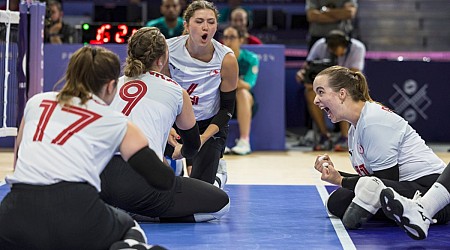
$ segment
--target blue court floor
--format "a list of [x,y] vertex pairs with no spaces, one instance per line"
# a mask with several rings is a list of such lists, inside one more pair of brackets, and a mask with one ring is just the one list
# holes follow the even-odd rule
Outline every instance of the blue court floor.
[[[421,241],[415,241],[411,239],[399,228],[395,224],[386,222],[370,222],[363,229],[352,231],[345,231],[340,220],[329,217],[324,207],[322,197],[326,197],[332,187],[297,185],[227,185],[225,189],[231,198],[231,211],[219,221],[194,224],[161,224],[155,223],[141,224],[146,233],[150,243],[162,245],[170,249],[309,249],[450,249],[450,226],[431,226],[428,239]],[[0,201],[9,190],[6,184],[0,187]]]

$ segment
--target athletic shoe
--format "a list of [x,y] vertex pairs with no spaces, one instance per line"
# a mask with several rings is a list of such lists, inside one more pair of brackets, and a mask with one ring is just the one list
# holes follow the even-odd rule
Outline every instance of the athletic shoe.
[[226,146],[224,150],[224,154],[227,155],[231,154],[232,153],[230,148]]
[[412,199],[405,198],[391,188],[384,188],[380,195],[380,200],[383,211],[387,217],[395,221],[399,226],[403,228],[410,237],[416,240],[421,240],[427,237],[429,226],[433,221],[432,217],[428,215],[420,201],[421,196],[418,190]]
[[334,145],[334,151],[339,152],[348,152],[348,138],[346,137],[340,137],[336,143]]
[[216,179],[214,183],[215,186],[220,188],[223,189],[227,181],[227,167],[226,162],[224,159],[220,159],[219,162],[218,169],[216,175]]
[[332,149],[332,143],[329,137],[322,135],[321,134],[319,142],[313,146],[313,151],[328,151]]
[[156,245],[154,246],[143,243],[137,242],[138,241],[127,239],[129,240],[125,240],[114,243],[109,249],[110,250],[157,250],[167,250],[166,248]]
[[235,154],[241,155],[245,155],[251,153],[251,150],[250,143],[244,140],[240,139],[239,139],[236,144],[237,145],[232,148],[231,147],[231,151]]

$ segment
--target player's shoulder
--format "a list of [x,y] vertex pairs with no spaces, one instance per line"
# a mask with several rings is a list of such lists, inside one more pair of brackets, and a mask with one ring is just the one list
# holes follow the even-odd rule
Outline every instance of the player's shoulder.
[[182,88],[181,87],[175,80],[170,77],[159,72],[153,71],[149,71],[148,74],[149,77],[154,79],[156,80],[155,83],[159,83],[172,88],[178,89]]
[[166,39],[166,41],[169,47],[169,49],[175,48],[181,44],[184,44],[185,43],[188,37],[188,35],[180,35],[182,36],[171,37],[173,38]]

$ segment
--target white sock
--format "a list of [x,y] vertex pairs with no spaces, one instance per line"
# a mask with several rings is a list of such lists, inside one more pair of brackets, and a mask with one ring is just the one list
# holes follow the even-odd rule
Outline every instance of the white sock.
[[432,186],[420,200],[420,201],[424,207],[431,217],[433,217],[436,213],[447,205],[450,204],[450,194],[448,191],[441,183],[435,182]]

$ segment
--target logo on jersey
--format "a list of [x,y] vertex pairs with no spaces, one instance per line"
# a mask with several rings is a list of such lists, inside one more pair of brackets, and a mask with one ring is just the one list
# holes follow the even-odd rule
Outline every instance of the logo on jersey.
[[172,68],[174,70],[179,70],[179,69],[175,67],[172,63],[169,62],[169,64]]
[[428,96],[426,90],[428,86],[427,84],[423,85],[419,90],[418,87],[418,83],[414,80],[410,79],[405,81],[403,85],[403,89],[398,86],[397,84],[393,84],[393,87],[396,91],[396,93],[390,97],[389,101],[393,106],[397,113],[401,113],[405,120],[411,123],[415,122],[417,119],[417,114],[419,114],[423,119],[427,120],[428,118],[425,112],[432,102]]
[[194,95],[190,95],[194,92],[198,85],[197,83],[192,83],[188,88],[186,91],[187,91],[187,92],[190,96],[191,101],[192,105],[198,105],[199,99],[199,97],[195,95],[193,96]]
[[364,154],[364,147],[363,149],[362,145],[358,144],[357,148],[358,146],[358,150],[359,154]]
[[211,76],[215,76],[219,74],[220,74],[220,70],[218,69],[213,69],[215,70],[211,70],[209,74]]

